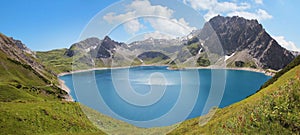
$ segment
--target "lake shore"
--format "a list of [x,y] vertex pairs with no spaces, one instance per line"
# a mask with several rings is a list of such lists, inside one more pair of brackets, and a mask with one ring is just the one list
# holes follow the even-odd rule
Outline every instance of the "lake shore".
[[62,76],[77,73],[79,73],[91,71],[103,70],[114,69],[122,69],[135,67],[144,66],[168,66],[167,70],[177,70],[194,69],[221,69],[236,70],[240,70],[256,72],[262,73],[268,76],[274,76],[276,73],[276,71],[266,70],[262,69],[246,68],[241,68],[223,67],[190,67],[176,68],[172,68],[168,65],[138,65],[136,66],[131,66],[113,67],[107,67],[95,68],[79,70],[68,72],[59,73],[57,76],[59,77]]
[[[224,67],[226,68],[222,67],[223,68],[215,67],[186,67],[182,69],[178,69],[180,70],[187,69],[218,69],[233,70],[239,70],[246,71],[255,72],[262,73],[268,76],[274,76],[276,73],[276,71],[273,71],[261,69],[247,68],[238,68]],[[171,69],[169,70],[173,70],[175,69]]]
[[[177,70],[194,69],[218,69],[235,70],[240,70],[254,72],[262,73],[268,76],[274,76],[276,72],[274,71],[265,70],[261,69],[247,68],[241,68],[219,67],[193,67],[175,68],[171,68],[170,66],[166,65],[139,65],[137,66],[131,66],[113,67],[107,67],[95,68],[89,69],[79,70],[68,72],[64,72],[57,75],[58,77],[66,75],[70,75],[70,74],[86,72],[93,71],[101,70],[116,69],[121,69],[133,67],[146,66],[168,66],[167,69],[170,70]],[[58,78],[59,80],[60,87],[68,93],[68,96],[64,97],[66,98],[66,101],[74,101],[70,94],[71,91],[67,86],[64,81]]]
[[74,74],[75,73],[79,73],[93,71],[101,70],[116,69],[121,69],[126,68],[135,67],[137,66],[125,66],[123,67],[108,67],[94,68],[89,69],[77,70],[69,72],[66,72],[60,73],[57,75],[58,77],[66,75]]
[[103,70],[114,69],[122,69],[136,67],[145,66],[143,67],[150,66],[170,66],[168,65],[137,65],[135,66],[128,66],[112,67],[107,67],[93,68],[89,69],[77,70],[69,72],[66,72],[60,73],[57,75],[58,77],[71,74],[78,73],[86,72],[91,71]]
[[227,68],[225,69],[234,70],[242,70],[246,71],[257,72],[262,73],[268,76],[272,76],[273,77],[276,73],[278,71],[270,71],[269,69],[267,70],[260,69],[246,68]]
[[59,83],[59,87],[68,93],[64,98],[65,98],[65,101],[69,101],[73,102],[74,100],[71,95],[71,93],[70,95],[71,91],[67,86],[65,83],[66,82],[58,78]]

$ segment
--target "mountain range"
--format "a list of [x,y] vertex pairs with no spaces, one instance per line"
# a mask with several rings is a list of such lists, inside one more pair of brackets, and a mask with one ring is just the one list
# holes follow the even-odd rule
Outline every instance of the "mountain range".
[[202,29],[194,31],[185,37],[179,37],[175,39],[155,39],[151,38],[140,41],[135,41],[129,44],[121,43],[113,40],[107,36],[102,40],[94,37],[86,39],[80,42],[73,44],[69,49],[53,50],[60,53],[56,57],[63,62],[54,63],[49,63],[49,57],[53,58],[46,53],[53,53],[53,51],[47,52],[38,52],[36,56],[46,62],[44,64],[49,66],[60,67],[59,72],[67,72],[73,70],[84,69],[96,67],[104,67],[125,66],[147,64],[165,65],[181,67],[206,67],[214,65],[217,65],[225,67],[247,67],[261,69],[266,69],[279,70],[283,68],[295,58],[296,52],[292,52],[280,46],[276,40],[271,37],[257,20],[248,20],[238,16],[230,17],[216,16],[207,22]]

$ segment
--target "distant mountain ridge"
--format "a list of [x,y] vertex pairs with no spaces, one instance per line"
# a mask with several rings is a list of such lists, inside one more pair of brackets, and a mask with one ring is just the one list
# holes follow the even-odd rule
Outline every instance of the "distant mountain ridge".
[[[155,39],[151,38],[141,41],[136,41],[129,44],[121,43],[117,42],[106,36],[103,40],[93,37],[74,44],[64,52],[64,56],[59,56],[63,58],[66,56],[73,58],[73,64],[68,66],[81,65],[86,65],[80,67],[99,67],[122,66],[138,65],[145,64],[172,65],[176,64],[183,65],[183,67],[196,66],[209,66],[218,63],[222,63],[225,59],[227,67],[248,67],[253,68],[278,70],[283,68],[295,58],[294,54],[279,45],[265,30],[261,24],[259,24],[257,20],[248,20],[238,16],[230,17],[216,16],[208,21],[202,29],[193,31],[192,33],[184,37],[173,39]],[[168,59],[157,60],[160,58],[154,58],[155,54],[151,55],[150,53],[161,53],[169,57]],[[139,55],[147,53],[143,58],[145,59],[145,56],[151,56],[146,63],[138,57]],[[213,62],[209,56],[217,56]],[[75,69],[79,69],[79,66],[75,66]],[[46,52],[43,56],[47,57]],[[149,59],[157,59],[152,61]],[[114,60],[115,65],[112,64]]]

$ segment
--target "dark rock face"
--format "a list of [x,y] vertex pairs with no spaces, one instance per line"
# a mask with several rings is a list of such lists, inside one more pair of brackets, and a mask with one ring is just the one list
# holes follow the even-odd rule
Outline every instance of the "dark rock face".
[[78,43],[73,44],[65,53],[65,55],[69,57],[73,57],[74,55],[79,54],[89,53],[95,58],[109,58],[113,56],[113,53],[115,53],[115,50],[117,46],[122,46],[125,44],[116,42],[113,40],[112,40],[107,36],[102,40],[97,39],[99,38],[89,38]]
[[74,44],[77,48],[86,49],[90,48],[91,47],[95,47],[101,44],[103,42],[97,38],[93,37],[91,38],[89,38],[82,41],[78,43]]
[[71,46],[65,53],[65,55],[69,57],[73,57],[75,55],[84,51],[91,50],[93,47],[93,49],[97,47],[97,46],[101,44],[102,41],[97,38],[93,37],[94,38],[89,38],[82,41],[74,44],[72,45]]
[[117,47],[117,46],[121,46],[123,44],[121,43],[116,42],[107,36],[103,39],[103,40],[101,44],[97,47],[95,51],[96,51],[96,58],[109,58],[113,56]]
[[[282,68],[292,61],[296,57],[289,51],[280,46],[263,28],[262,25],[257,22],[257,20],[247,20],[243,18],[239,17],[228,17],[216,16],[209,21],[210,26],[212,27],[218,37],[221,44],[226,55],[230,55],[235,52],[243,50],[249,50],[249,54],[254,58],[258,60],[261,67],[264,68],[269,68],[277,70]],[[210,27],[207,26],[202,30],[206,32],[210,30],[204,29]],[[207,36],[200,36],[204,41]],[[210,46],[208,43],[206,46]]]
[[116,48],[116,45],[117,47],[119,43],[118,43],[114,41],[110,39],[112,38],[110,38],[107,36],[106,36],[103,41],[101,45],[101,47],[107,50],[112,50]]
[[226,54],[229,54],[235,51],[242,50],[246,48],[250,43],[254,41],[259,34],[263,30],[261,25],[255,20],[247,20],[243,18],[238,17],[234,17],[230,18],[231,17],[224,17],[219,16],[212,18],[209,22],[212,27],[215,31],[218,36],[223,48],[224,49]]
[[235,61],[235,66],[238,67],[244,67],[244,64],[246,64],[242,61]]
[[156,39],[151,38],[141,41],[136,41],[132,43],[129,44],[129,46],[131,51],[136,50],[156,51],[157,51],[161,50],[169,53],[173,53],[179,50],[180,50],[182,43],[180,40],[176,39]]
[[145,52],[139,55],[138,54],[138,58],[143,60],[150,59],[159,58],[163,60],[170,59],[169,57],[164,54],[160,52],[155,52],[149,51],[151,52]]
[[18,48],[28,53],[33,54],[31,50],[28,48],[27,48],[25,44],[24,44],[19,40],[18,40],[11,38],[12,40]]
[[70,49],[68,49],[65,53],[65,55],[69,57],[73,57],[75,55],[75,51]]

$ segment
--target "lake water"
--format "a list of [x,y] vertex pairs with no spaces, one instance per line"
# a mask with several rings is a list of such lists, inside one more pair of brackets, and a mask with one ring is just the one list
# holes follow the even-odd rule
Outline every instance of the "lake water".
[[213,69],[200,69],[178,70],[169,70],[164,66],[143,66],[139,67],[91,71],[62,76],[59,78],[65,81],[66,85],[71,89],[71,96],[77,101],[114,118],[119,119],[140,127],[154,127],[171,125],[185,120],[203,115],[209,112],[212,107],[217,106],[222,108],[239,101],[256,92],[264,82],[266,82],[270,77],[263,74],[254,72],[237,70]]

